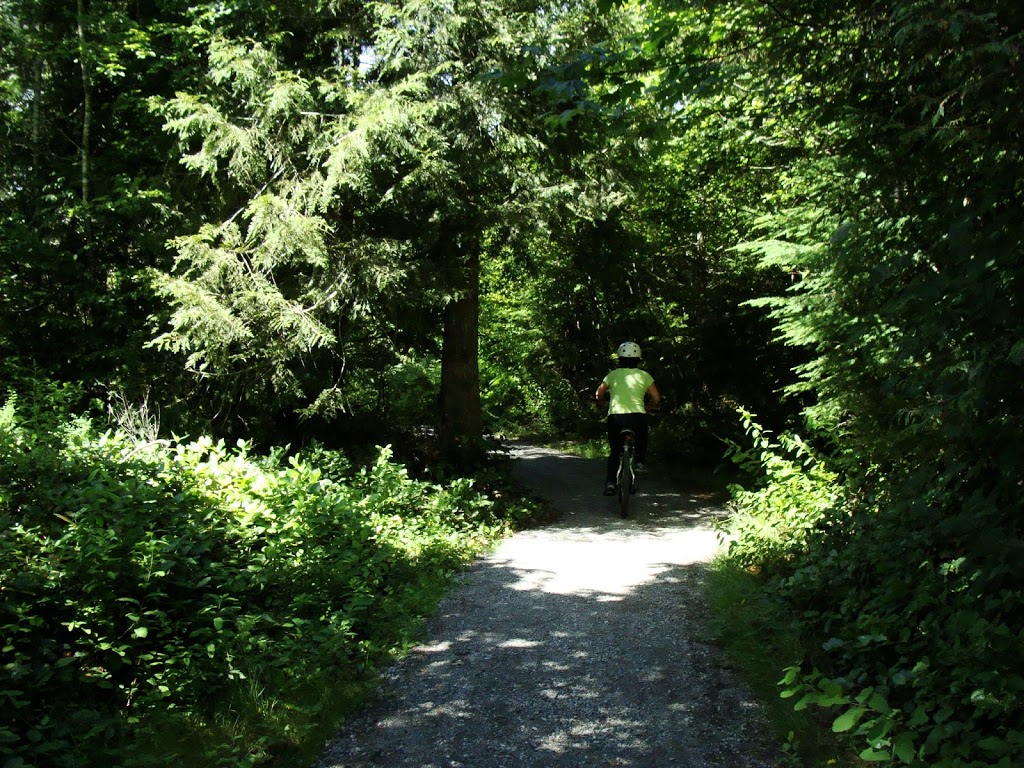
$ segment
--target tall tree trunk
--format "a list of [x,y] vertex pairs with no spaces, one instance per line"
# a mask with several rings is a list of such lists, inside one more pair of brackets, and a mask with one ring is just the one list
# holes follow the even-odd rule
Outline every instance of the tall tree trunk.
[[90,196],[90,149],[92,121],[91,85],[89,70],[89,59],[85,31],[85,13],[84,0],[77,0],[77,12],[79,47],[79,59],[81,71],[83,90],[83,114],[81,138],[81,197],[83,203],[88,204]]
[[42,147],[42,98],[45,62],[41,55],[33,63],[33,92],[31,112],[31,178],[30,183],[32,206],[31,214],[34,221],[39,212],[42,198],[43,178],[41,167]]
[[479,293],[480,259],[479,247],[474,244],[469,253],[462,287],[457,298],[450,302],[445,309],[441,377],[441,442],[445,455],[461,469],[469,469],[483,454],[479,364]]

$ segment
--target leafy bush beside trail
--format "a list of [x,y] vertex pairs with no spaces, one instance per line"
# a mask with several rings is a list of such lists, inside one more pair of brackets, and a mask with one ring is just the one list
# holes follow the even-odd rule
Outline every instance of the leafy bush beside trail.
[[167,765],[191,742],[202,744],[204,764],[254,765],[271,753],[299,749],[332,724],[317,716],[333,689],[361,680],[402,641],[420,613],[438,597],[445,578],[500,535],[505,526],[493,504],[464,479],[441,486],[412,480],[384,449],[372,466],[355,470],[342,455],[321,450],[254,457],[242,442],[232,449],[206,438],[185,444],[163,441],[138,445],[119,433],[98,434],[86,420],[26,425],[11,399],[0,412],[0,631],[3,639],[0,696],[0,762],[6,766]]
[[806,552],[812,533],[826,511],[840,503],[842,495],[836,474],[820,461],[808,445],[796,435],[783,434],[774,439],[770,433],[754,421],[756,415],[740,410],[741,421],[752,448],[730,443],[728,453],[732,460],[756,484],[748,490],[738,483],[729,487],[733,502],[732,513],[720,531],[727,542],[729,560],[745,568],[774,574]]
[[1024,763],[1024,621],[1021,616],[1021,531],[1013,500],[978,491],[967,496],[936,481],[928,494],[853,496],[798,438],[783,436],[776,441],[744,414],[754,450],[734,446],[734,460],[759,474],[760,483],[751,489],[734,488],[734,513],[722,534],[729,542],[728,561],[764,576],[766,588],[798,619],[805,655],[803,662],[780,673],[782,693],[800,709],[816,706],[832,712],[834,732],[855,737],[861,759],[880,765],[940,768],[1014,768]]

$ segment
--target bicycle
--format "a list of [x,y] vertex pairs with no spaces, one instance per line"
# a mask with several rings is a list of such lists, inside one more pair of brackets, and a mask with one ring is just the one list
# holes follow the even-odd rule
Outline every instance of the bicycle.
[[631,498],[636,492],[636,475],[634,466],[635,444],[635,432],[630,429],[625,429],[619,434],[622,438],[622,449],[620,453],[618,470],[616,476],[616,493],[618,500],[621,518],[628,518]]

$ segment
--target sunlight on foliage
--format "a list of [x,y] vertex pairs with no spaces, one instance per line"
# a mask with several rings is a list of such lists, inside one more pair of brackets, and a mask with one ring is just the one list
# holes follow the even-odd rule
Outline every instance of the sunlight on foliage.
[[[504,533],[508,525],[468,478],[440,485],[414,481],[384,448],[371,465],[356,469],[342,455],[320,449],[255,455],[243,441],[232,447],[206,437],[187,443],[161,440],[138,444],[117,432],[97,433],[88,421],[20,416],[18,400],[10,398],[0,410],[0,568],[5,684],[0,700],[13,717],[0,728],[0,756],[58,767],[119,760],[125,747],[140,751],[132,765],[164,765],[190,743],[208,744],[207,760],[245,761],[270,749],[305,749],[331,725],[317,714],[322,705],[305,699],[309,691],[355,685],[399,647],[438,597],[447,578]],[[146,763],[146,738],[164,742],[174,731],[194,733]],[[244,700],[249,711],[234,738],[220,742],[216,735]]]
[[754,421],[756,415],[740,410],[741,420],[750,442],[750,446],[730,445],[730,459],[742,469],[753,484],[749,489],[737,483],[729,487],[733,498],[730,516],[720,526],[720,535],[727,546],[727,559],[757,572],[776,573],[797,556],[806,553],[810,539],[827,510],[835,509],[843,500],[838,478],[798,435],[782,434],[774,441],[770,433]]

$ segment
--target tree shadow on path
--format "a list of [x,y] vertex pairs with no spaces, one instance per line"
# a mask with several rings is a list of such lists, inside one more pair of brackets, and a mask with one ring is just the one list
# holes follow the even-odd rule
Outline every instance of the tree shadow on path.
[[721,512],[698,495],[656,478],[645,478],[635,519],[621,520],[600,493],[603,464],[524,447],[516,448],[519,476],[562,513],[553,525],[513,536],[464,574],[427,626],[428,640],[386,673],[381,695],[364,713],[350,721],[322,756],[321,767],[400,766],[485,768],[511,766],[610,766],[712,768],[767,768],[781,765],[778,749],[767,737],[759,709],[706,639],[703,582],[717,542],[710,521]]
[[[555,526],[576,527],[592,525],[597,530],[616,530],[617,500],[613,497],[603,497],[601,492],[604,481],[605,463],[604,459],[584,459],[533,446],[517,445],[514,450],[517,477],[525,484],[555,506],[560,514]],[[710,527],[714,520],[726,517],[724,495],[719,492],[656,471],[638,477],[639,491],[631,507],[630,521],[624,524],[632,530],[638,527],[647,531],[661,527],[674,528],[681,526]]]

